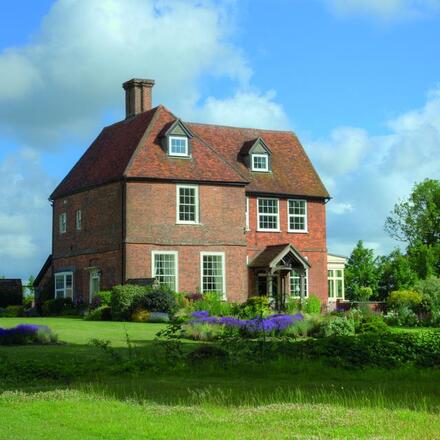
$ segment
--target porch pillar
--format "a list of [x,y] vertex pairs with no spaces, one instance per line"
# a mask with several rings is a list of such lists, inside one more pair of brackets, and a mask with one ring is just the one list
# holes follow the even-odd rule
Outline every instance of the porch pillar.
[[268,292],[268,296],[269,298],[273,297],[273,276],[271,272],[269,272],[267,276],[267,280],[268,286],[267,290]]
[[305,271],[303,268],[299,271],[300,279],[300,297],[301,303],[303,303],[305,296]]

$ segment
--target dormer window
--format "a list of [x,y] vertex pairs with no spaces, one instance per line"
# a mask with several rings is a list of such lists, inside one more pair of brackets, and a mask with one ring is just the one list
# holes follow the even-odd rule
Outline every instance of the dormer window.
[[268,155],[266,154],[252,154],[252,171],[262,171],[266,172],[269,171],[268,159]]
[[188,140],[186,137],[170,136],[169,139],[169,154],[172,156],[188,156]]
[[251,171],[256,172],[271,172],[272,164],[272,152],[262,138],[258,136],[258,138],[247,141],[244,143],[240,151],[239,155],[244,163]]
[[162,147],[168,156],[178,159],[191,159],[192,155],[192,142],[193,134],[180,119],[177,119],[168,127],[162,136],[161,141]]

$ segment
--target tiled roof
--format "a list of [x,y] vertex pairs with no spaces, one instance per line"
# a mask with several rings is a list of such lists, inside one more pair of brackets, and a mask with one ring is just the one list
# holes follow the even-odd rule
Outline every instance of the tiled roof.
[[[295,134],[291,132],[240,128],[192,123],[188,124],[191,130],[209,143],[225,157],[230,163],[234,165],[241,175],[250,182],[246,189],[250,192],[297,195],[324,198],[328,198],[329,194],[323,184]],[[272,153],[272,173],[253,172],[246,166],[240,153],[244,144],[255,140],[258,136],[262,138]]]
[[[161,137],[177,118],[162,105],[151,110],[105,128],[51,195],[52,199],[61,197],[102,184],[124,178],[145,178],[190,181],[212,182],[247,185],[246,190],[252,192],[297,195],[324,198],[330,197],[295,135],[290,132],[250,129],[191,123],[185,124],[195,136],[191,139],[192,149],[192,160],[169,157],[162,148]],[[258,138],[262,138],[272,153],[272,173],[251,172],[246,166],[240,153],[244,145]]]

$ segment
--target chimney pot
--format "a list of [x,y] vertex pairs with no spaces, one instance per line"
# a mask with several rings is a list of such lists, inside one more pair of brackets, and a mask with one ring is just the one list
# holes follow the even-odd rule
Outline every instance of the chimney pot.
[[128,118],[149,110],[152,108],[152,89],[156,81],[149,79],[132,79],[123,83],[123,87],[125,91],[126,113],[126,118]]

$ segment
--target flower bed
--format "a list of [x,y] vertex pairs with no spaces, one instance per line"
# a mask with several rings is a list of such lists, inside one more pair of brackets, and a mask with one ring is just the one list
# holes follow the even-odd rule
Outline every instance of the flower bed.
[[39,344],[48,344],[57,342],[57,336],[51,331],[49,327],[45,326],[29,324],[22,324],[12,328],[0,328],[0,345],[16,345]]
[[[290,327],[303,320],[304,318],[302,314],[289,315],[285,314],[275,314],[265,317],[258,317],[251,319],[241,319],[234,317],[221,317],[209,316],[209,312],[205,311],[197,311],[192,314],[192,319],[189,324],[193,331],[196,328],[216,327],[224,333],[229,334],[237,333],[249,337],[253,337],[263,335],[274,336],[278,336],[282,334]],[[217,336],[219,332],[214,330],[212,333]]]

